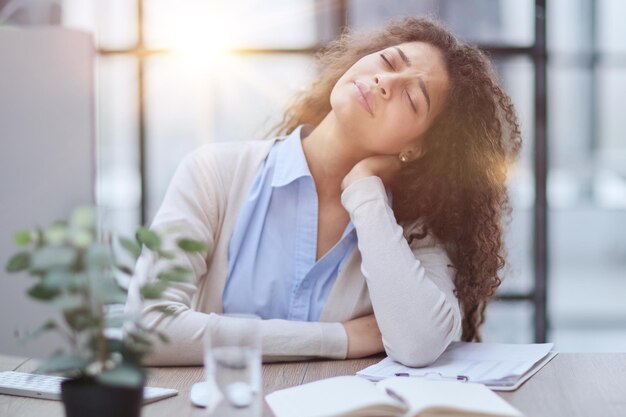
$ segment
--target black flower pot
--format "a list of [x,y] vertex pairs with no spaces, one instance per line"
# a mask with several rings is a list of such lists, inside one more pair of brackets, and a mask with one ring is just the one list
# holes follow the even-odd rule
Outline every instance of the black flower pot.
[[143,387],[132,388],[112,386],[101,384],[92,379],[81,378],[83,379],[71,379],[63,382],[61,388],[61,396],[65,407],[66,417],[83,417],[87,416],[92,417],[140,417],[143,395]]

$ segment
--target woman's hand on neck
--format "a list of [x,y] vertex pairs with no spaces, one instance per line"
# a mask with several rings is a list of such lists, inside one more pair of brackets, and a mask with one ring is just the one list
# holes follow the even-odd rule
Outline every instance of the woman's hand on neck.
[[358,180],[366,177],[375,176],[379,177],[381,179],[385,186],[389,186],[393,181],[400,170],[401,166],[401,163],[398,157],[394,155],[376,155],[364,159],[357,163],[353,168],[344,178],[341,185],[342,191]]

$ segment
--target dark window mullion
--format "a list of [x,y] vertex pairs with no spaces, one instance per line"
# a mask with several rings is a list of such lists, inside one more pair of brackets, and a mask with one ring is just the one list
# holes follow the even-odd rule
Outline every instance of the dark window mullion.
[[547,177],[548,163],[547,123],[547,73],[546,62],[547,58],[546,37],[546,0],[536,0],[535,7],[535,42],[533,55],[535,71],[535,124],[534,159],[535,181],[534,232],[533,254],[535,275],[534,304],[535,308],[535,342],[546,342],[548,321],[547,316],[547,276],[549,267],[548,246],[548,235]]

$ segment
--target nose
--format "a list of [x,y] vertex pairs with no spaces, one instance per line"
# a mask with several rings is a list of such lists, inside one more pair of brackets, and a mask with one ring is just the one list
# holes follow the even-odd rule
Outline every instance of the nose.
[[393,73],[389,74],[385,73],[380,73],[375,75],[374,80],[375,85],[380,94],[382,98],[389,99],[391,98],[396,85],[406,81],[405,78],[409,78],[403,74]]
[[374,80],[377,89],[380,93],[380,95],[384,98],[389,98],[390,92],[387,75],[381,74],[376,74]]

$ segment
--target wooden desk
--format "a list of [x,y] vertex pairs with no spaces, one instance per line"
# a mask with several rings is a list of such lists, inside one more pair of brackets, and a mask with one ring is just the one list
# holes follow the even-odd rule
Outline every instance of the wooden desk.
[[[529,417],[626,417],[626,353],[602,354],[570,354],[564,353],[557,356],[516,392],[499,394]],[[339,361],[322,361],[263,365],[264,394],[275,390],[333,376],[354,374],[358,370],[378,361],[379,357],[359,360]],[[142,417],[166,417],[205,416],[204,410],[193,407],[189,400],[189,392],[192,384],[202,379],[202,367],[186,367],[182,368],[154,368],[149,381],[149,385],[177,388],[180,392],[178,396],[145,406],[142,413]],[[22,417],[35,416],[64,417],[62,402],[0,395],[0,416],[17,416]],[[32,371],[35,367],[34,361],[25,359],[0,355],[0,370]],[[266,407],[264,416],[272,416]]]

